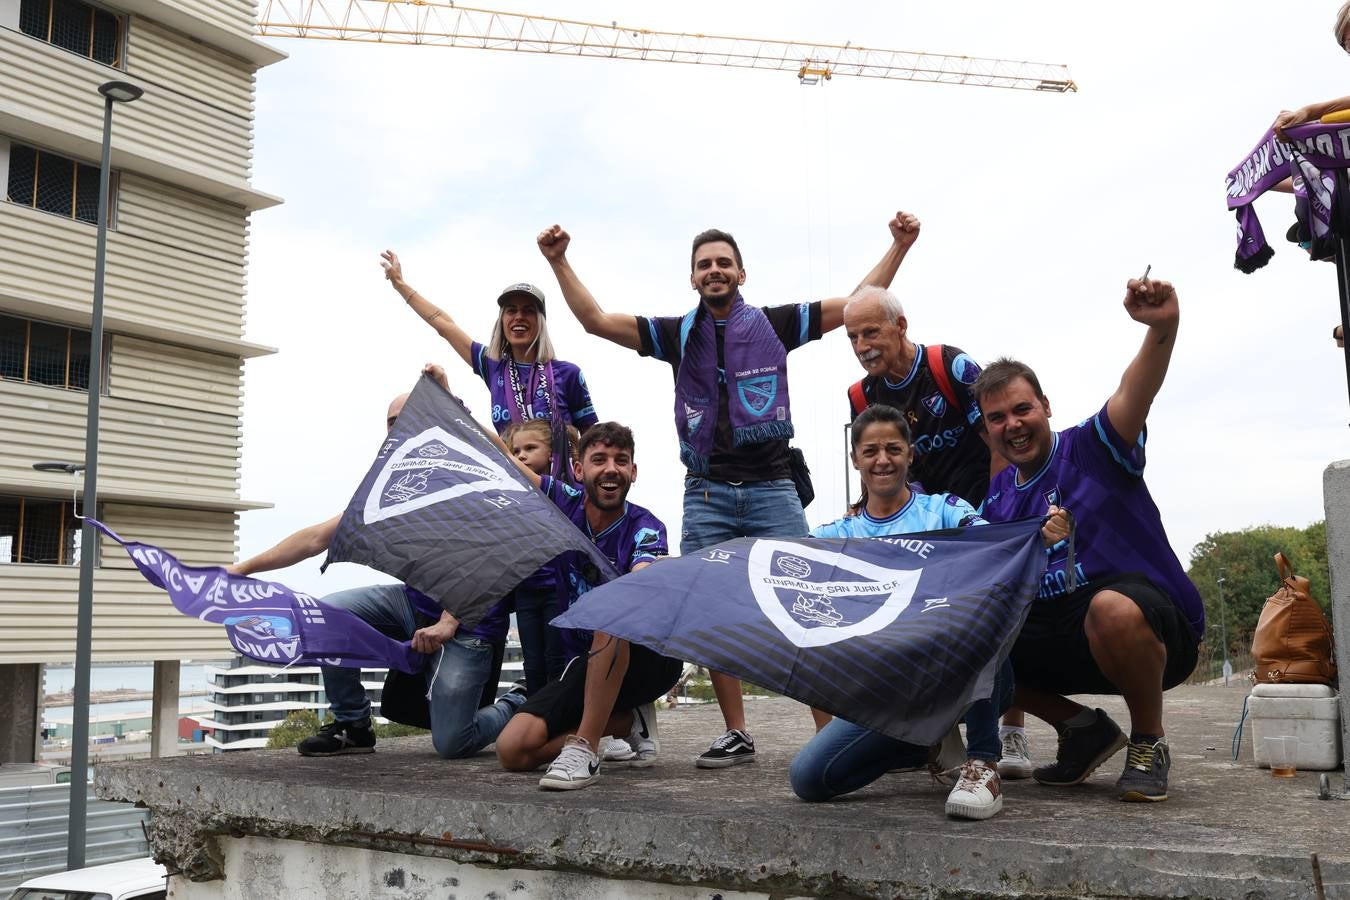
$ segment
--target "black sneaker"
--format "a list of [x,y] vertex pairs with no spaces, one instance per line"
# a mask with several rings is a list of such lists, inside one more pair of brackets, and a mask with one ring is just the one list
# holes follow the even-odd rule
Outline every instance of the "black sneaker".
[[322,726],[318,733],[301,741],[297,748],[299,753],[304,756],[330,756],[357,753],[374,753],[376,738],[368,720],[359,723],[345,723],[334,721]]
[[753,761],[755,757],[755,749],[753,739],[744,731],[737,729],[731,729],[715,740],[705,752],[696,758],[695,763],[698,768],[719,768],[732,766],[741,763]]
[[523,698],[528,698],[527,682],[523,678],[514,682],[511,688],[506,691],[503,696],[508,695],[519,695]]
[[1101,709],[1096,709],[1096,719],[1090,724],[1079,726],[1064,726],[1059,734],[1057,758],[1053,764],[1036,768],[1033,773],[1034,779],[1041,784],[1055,786],[1069,786],[1079,784],[1088,778],[1097,768],[1125,745],[1128,741],[1117,724]]
[[1168,800],[1168,779],[1170,768],[1170,750],[1164,738],[1153,742],[1129,742],[1126,764],[1123,774],[1117,782],[1121,800],[1131,802],[1156,802]]

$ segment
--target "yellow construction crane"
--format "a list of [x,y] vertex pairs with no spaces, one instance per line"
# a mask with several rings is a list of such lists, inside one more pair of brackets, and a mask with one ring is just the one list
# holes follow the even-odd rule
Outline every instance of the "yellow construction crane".
[[818,84],[840,75],[1063,93],[1078,90],[1064,65],[870,48],[847,43],[838,45],[661,31],[486,10],[427,0],[263,0],[258,27],[259,36],[302,38],[375,43],[414,44],[618,59],[641,60],[795,72],[802,84]]

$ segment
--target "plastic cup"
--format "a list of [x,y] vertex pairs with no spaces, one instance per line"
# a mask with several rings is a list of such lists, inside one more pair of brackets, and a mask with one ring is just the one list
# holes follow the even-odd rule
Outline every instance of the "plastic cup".
[[1298,757],[1299,741],[1296,736],[1275,736],[1265,738],[1271,774],[1277,778],[1293,778],[1296,774],[1296,762]]

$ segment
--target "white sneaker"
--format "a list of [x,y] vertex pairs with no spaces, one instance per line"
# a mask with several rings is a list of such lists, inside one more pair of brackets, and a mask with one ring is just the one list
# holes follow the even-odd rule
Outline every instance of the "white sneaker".
[[601,740],[599,756],[603,763],[630,764],[638,756],[627,739],[606,735]]
[[1002,738],[1002,757],[998,764],[998,772],[1001,777],[1011,780],[1025,779],[1031,777],[1033,770],[1033,764],[1027,739],[1023,732],[1009,731]]
[[981,820],[990,818],[1001,811],[1002,805],[1000,778],[996,766],[992,763],[976,759],[969,759],[962,767],[956,784],[950,792],[945,807],[947,815],[966,819]]
[[539,781],[539,788],[547,790],[573,790],[583,788],[598,780],[600,765],[600,759],[592,749],[588,741],[573,734],[567,739],[560,752]]
[[634,710],[634,722],[626,741],[634,753],[634,757],[629,759],[627,764],[631,767],[648,767],[655,764],[659,750],[659,741],[655,704],[650,702],[640,706]]

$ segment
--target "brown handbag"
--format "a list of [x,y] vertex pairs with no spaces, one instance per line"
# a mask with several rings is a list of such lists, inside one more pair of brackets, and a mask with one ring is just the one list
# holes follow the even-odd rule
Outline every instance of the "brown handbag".
[[1332,652],[1332,634],[1330,626],[1318,605],[1310,596],[1308,579],[1295,575],[1284,553],[1277,553],[1274,558],[1281,583],[1279,588],[1265,603],[1253,636],[1252,652],[1255,666],[1252,678],[1258,683],[1334,684],[1337,674]]

